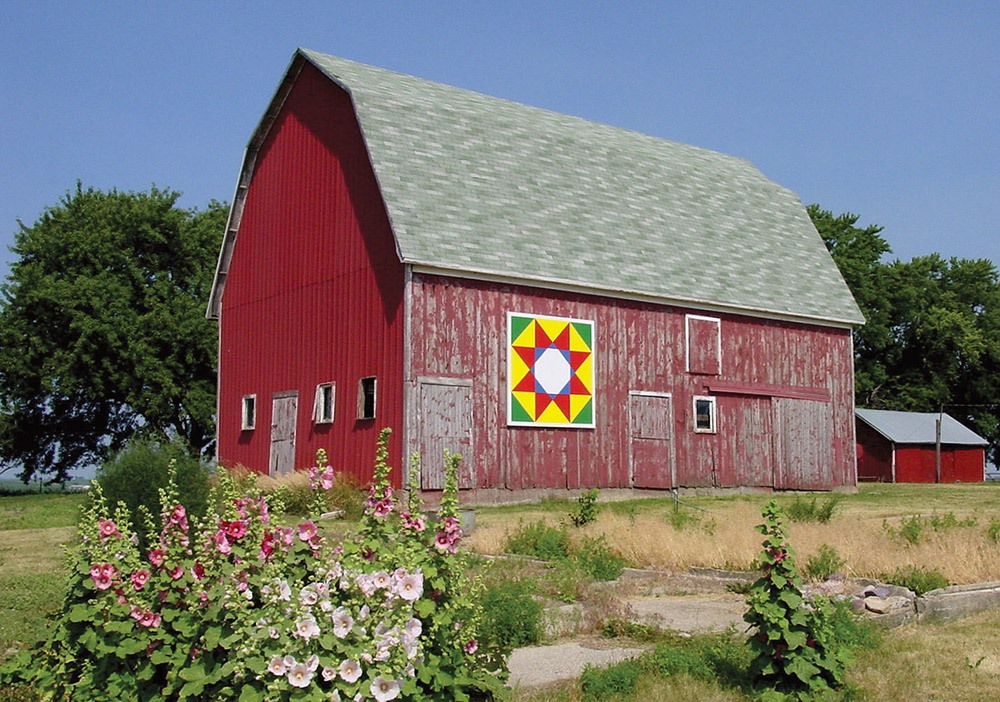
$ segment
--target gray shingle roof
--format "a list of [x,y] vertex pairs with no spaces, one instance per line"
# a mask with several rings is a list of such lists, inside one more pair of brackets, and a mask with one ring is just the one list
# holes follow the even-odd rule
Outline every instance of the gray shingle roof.
[[484,275],[522,279],[715,308],[735,308],[836,323],[863,324],[863,317],[797,196],[763,176],[753,165],[742,159],[460,89],[302,49],[303,56],[351,93],[397,240],[398,251],[406,263]]
[[[940,414],[866,409],[856,409],[856,415],[874,429],[892,442],[904,444],[936,444],[936,430],[935,423]],[[942,414],[941,440],[943,444],[964,445],[979,445],[986,446],[988,442],[947,414]]]

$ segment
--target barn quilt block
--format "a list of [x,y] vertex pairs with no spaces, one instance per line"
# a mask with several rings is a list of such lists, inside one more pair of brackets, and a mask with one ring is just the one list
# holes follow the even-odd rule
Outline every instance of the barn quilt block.
[[508,425],[580,428],[594,427],[594,360],[593,321],[512,313],[508,313]]

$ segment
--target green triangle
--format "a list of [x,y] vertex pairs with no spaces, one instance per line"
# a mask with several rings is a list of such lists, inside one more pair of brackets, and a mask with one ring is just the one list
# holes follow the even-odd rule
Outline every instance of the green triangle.
[[525,422],[530,423],[535,421],[533,417],[528,413],[517,399],[511,396],[510,403],[510,414],[509,421],[514,422]]
[[512,315],[510,319],[510,336],[509,343],[513,343],[530,324],[533,320],[529,317],[515,316]]
[[589,400],[584,406],[576,417],[572,421],[573,424],[584,424],[588,425],[593,423],[593,400]]
[[589,349],[593,349],[592,336],[592,324],[588,323],[572,323],[572,325],[581,338],[586,344]]

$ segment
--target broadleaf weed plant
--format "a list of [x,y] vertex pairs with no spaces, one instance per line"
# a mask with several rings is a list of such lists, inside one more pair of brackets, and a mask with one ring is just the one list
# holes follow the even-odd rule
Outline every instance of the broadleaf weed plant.
[[[0,684],[32,687],[52,700],[262,700],[415,699],[468,699],[470,692],[494,693],[501,682],[492,674],[503,668],[503,660],[477,648],[474,629],[480,613],[475,604],[476,585],[465,582],[457,547],[460,532],[450,518],[458,497],[453,465],[439,524],[429,529],[420,514],[395,512],[387,477],[387,430],[380,437],[377,469],[359,538],[337,546],[325,540],[312,515],[294,527],[278,526],[270,518],[271,507],[262,495],[242,492],[222,471],[210,502],[217,507],[202,519],[191,518],[177,500],[173,477],[162,492],[159,528],[144,552],[124,509],[109,507],[98,489],[79,523],[79,545],[68,553],[69,584],[63,606],[49,636],[37,649],[16,654],[0,671]],[[325,457],[321,455],[313,474],[317,491],[324,489]]]
[[794,553],[787,543],[783,523],[783,514],[773,499],[762,510],[764,522],[756,528],[765,537],[757,563],[762,573],[751,587],[747,599],[748,609],[743,619],[752,627],[748,644],[754,656],[750,671],[755,684],[770,696],[783,695],[797,699],[842,688],[845,683],[845,668],[852,658],[850,651],[845,647],[837,645],[830,622],[830,606],[828,601],[818,597],[807,603],[802,595],[802,582],[794,563]]
[[599,510],[598,503],[599,492],[597,488],[593,488],[583,492],[578,498],[575,510],[569,513],[571,523],[576,527],[583,527],[596,521]]

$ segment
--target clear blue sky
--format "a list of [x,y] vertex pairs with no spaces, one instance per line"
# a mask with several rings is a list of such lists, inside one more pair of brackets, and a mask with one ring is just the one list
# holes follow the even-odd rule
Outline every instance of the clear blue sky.
[[7,0],[0,13],[0,273],[6,275],[17,218],[29,224],[81,180],[85,186],[143,191],[153,184],[182,191],[185,207],[231,198],[245,146],[297,45],[501,97],[744,157],[808,203],[861,215],[861,224],[880,224],[899,259],[935,252],[948,256],[1000,259],[1000,2],[859,2],[489,2],[185,2],[59,2]]

